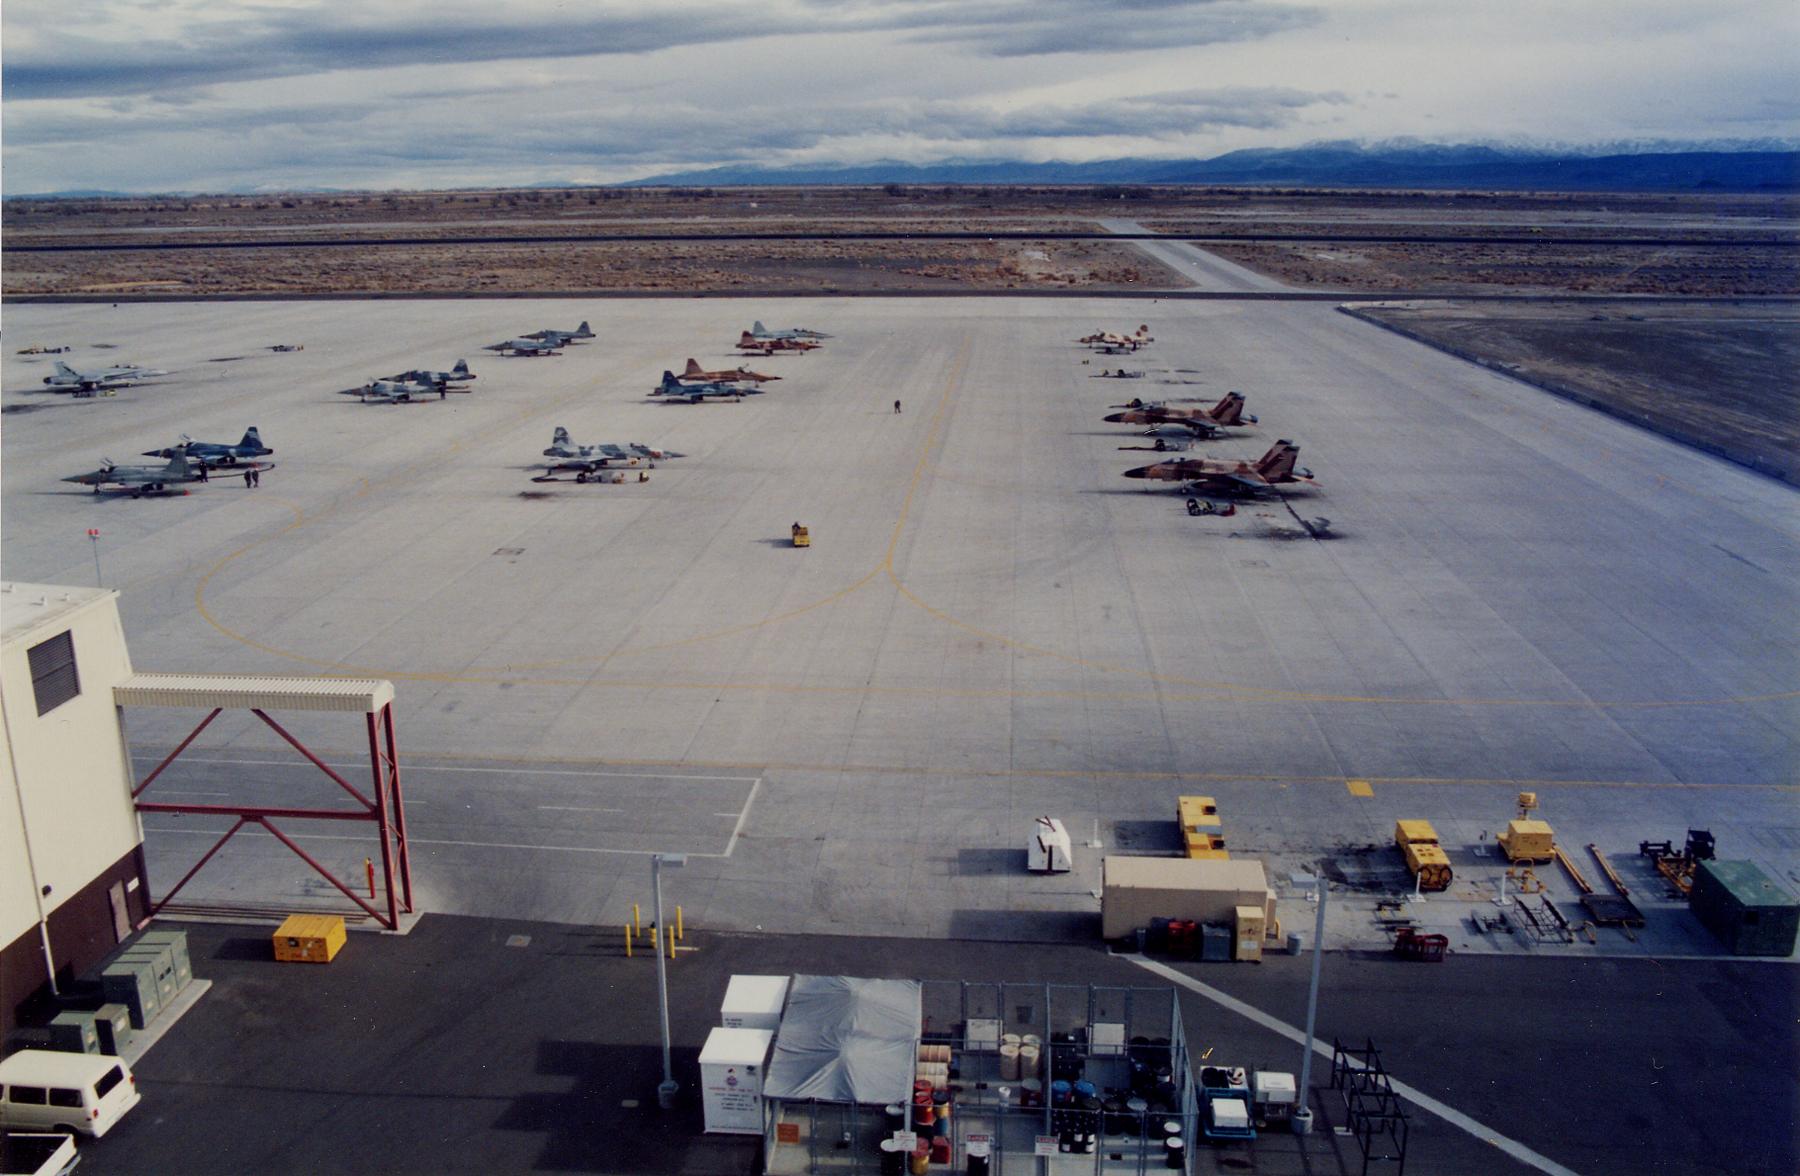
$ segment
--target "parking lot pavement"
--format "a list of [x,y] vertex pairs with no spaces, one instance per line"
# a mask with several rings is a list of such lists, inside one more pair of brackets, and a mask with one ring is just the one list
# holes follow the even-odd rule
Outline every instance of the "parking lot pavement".
[[[693,933],[668,972],[679,1109],[659,1112],[654,1091],[661,1076],[654,960],[624,957],[621,930],[431,915],[405,937],[358,933],[330,966],[277,965],[270,960],[269,926],[187,923],[197,972],[215,988],[136,1069],[145,1102],[105,1139],[84,1146],[87,1172],[550,1172],[732,1173],[757,1170],[756,1141],[702,1134],[696,1058],[732,973],[804,973],[1159,987],[1167,982],[1132,961],[1087,946]],[[1319,1037],[1374,1040],[1395,1078],[1455,1108],[1487,1129],[1582,1173],[1794,1171],[1800,1160],[1789,1126],[1800,1089],[1794,1075],[1796,1000],[1788,966],[1745,962],[1565,961],[1456,957],[1437,967],[1335,952],[1327,957]],[[1314,1064],[1315,1103],[1326,1122],[1309,1138],[1274,1133],[1238,1150],[1199,1153],[1197,1171],[1359,1172],[1356,1142],[1324,1128],[1344,1120],[1324,1063]],[[1193,991],[1181,998],[1191,1047],[1216,1062],[1298,1069],[1297,1045]],[[1308,957],[1273,957],[1261,965],[1179,965],[1179,970],[1293,1025],[1303,1023]],[[1407,1171],[1415,1173],[1529,1172],[1477,1136],[1414,1108]]]

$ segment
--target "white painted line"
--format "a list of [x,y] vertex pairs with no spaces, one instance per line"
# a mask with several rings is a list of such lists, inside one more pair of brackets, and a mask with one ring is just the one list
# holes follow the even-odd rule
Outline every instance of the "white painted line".
[[[658,853],[682,852],[688,858],[721,859],[731,856],[729,845],[725,852],[682,851],[676,848],[653,850],[634,850],[584,846],[569,846],[434,839],[407,837],[408,846],[440,846],[605,855],[651,856]],[[217,837],[226,832],[225,828],[197,829],[145,825],[146,832],[194,836]],[[291,834],[287,837],[296,841],[321,840],[367,842],[379,840],[366,836],[319,834]],[[268,832],[257,829],[241,829],[238,836],[273,837]]]
[[763,779],[759,777],[753,783],[746,797],[744,804],[728,840],[727,845],[722,857],[729,858],[734,850],[743,828],[746,822],[755,798]]
[[[1553,1176],[1578,1176],[1574,1171],[1487,1127],[1468,1116],[1390,1076],[1391,1087],[1404,1098],[1525,1164]],[[1156,961],[1130,956],[1125,958],[1145,969],[1298,1044],[1305,1044],[1304,1032],[1226,993]],[[1315,1037],[1310,1045],[1314,1052],[1330,1061],[1333,1050]],[[1306,1099],[1306,1091],[1299,1096]]]
[[566,811],[596,813],[621,813],[627,810],[619,808],[585,807],[575,806],[538,805],[537,809],[544,811]]
[[[606,771],[500,767],[474,767],[409,764],[403,761],[401,765],[402,776],[421,773],[499,774],[659,780],[685,780],[711,782],[760,783],[760,777],[635,772],[618,770]],[[301,766],[308,762],[300,758],[276,760],[206,758],[184,761],[191,766],[214,765],[239,766]],[[367,763],[327,763],[328,767],[341,771],[349,771],[367,768]],[[134,761],[147,763],[160,762],[163,757],[150,755],[135,755]]]

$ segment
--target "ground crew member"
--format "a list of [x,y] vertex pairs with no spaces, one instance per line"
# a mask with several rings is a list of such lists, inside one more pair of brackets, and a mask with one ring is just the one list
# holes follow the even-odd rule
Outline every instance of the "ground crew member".
[[901,401],[897,398],[894,403],[894,414],[900,414],[902,410]]

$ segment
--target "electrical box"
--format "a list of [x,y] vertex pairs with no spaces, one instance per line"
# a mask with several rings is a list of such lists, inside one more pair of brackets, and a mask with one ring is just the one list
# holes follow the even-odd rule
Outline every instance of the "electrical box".
[[1291,1073],[1258,1071],[1254,1077],[1254,1102],[1257,1116],[1264,1121],[1280,1121],[1289,1119],[1297,1105],[1297,1086],[1295,1076]]
[[1241,905],[1235,908],[1235,943],[1234,958],[1240,961],[1261,962],[1267,915],[1263,906]]
[[139,961],[119,961],[108,965],[101,971],[100,982],[106,1002],[122,1004],[127,1008],[130,1024],[135,1029],[143,1029],[161,1010],[154,973],[149,964]]
[[1070,839],[1066,830],[1060,821],[1049,817],[1037,817],[1034,822],[1027,843],[1027,866],[1032,872],[1045,873],[1067,872],[1072,868]]
[[53,1049],[60,1051],[98,1054],[102,1053],[95,1021],[96,1014],[89,1012],[62,1012],[51,1019],[47,1027]]
[[1507,859],[1514,862],[1523,861],[1531,862],[1554,860],[1554,838],[1551,826],[1546,822],[1534,819],[1518,818],[1509,822],[1506,829],[1497,839]]
[[273,935],[274,954],[276,961],[329,963],[346,943],[345,925],[341,916],[306,915],[290,915]]
[[789,977],[782,975],[740,975],[731,976],[720,1010],[721,1027],[775,1030],[779,1029],[789,987]]
[[764,1130],[762,1088],[774,1035],[770,1030],[720,1027],[711,1031],[699,1057],[703,1098],[704,1129],[707,1133],[762,1134]]
[[1697,863],[1688,902],[1693,913],[1734,955],[1783,957],[1793,954],[1800,925],[1800,903],[1752,862],[1707,860]]
[[122,1055],[133,1039],[134,1035],[128,1008],[124,1004],[108,1003],[101,1006],[93,1015],[101,1053],[116,1056]]

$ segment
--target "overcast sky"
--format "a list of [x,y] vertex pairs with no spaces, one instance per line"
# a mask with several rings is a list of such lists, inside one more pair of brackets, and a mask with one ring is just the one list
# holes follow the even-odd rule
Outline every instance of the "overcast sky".
[[147,191],[312,187],[401,188],[616,181],[720,163],[813,164],[959,158],[1081,161],[1122,156],[1205,158],[1240,148],[1343,139],[1559,143],[1800,139],[1800,94],[1794,85],[1800,6],[1791,0],[1135,0],[758,0],[754,3],[669,0],[4,0],[0,112],[6,194],[89,188]]

